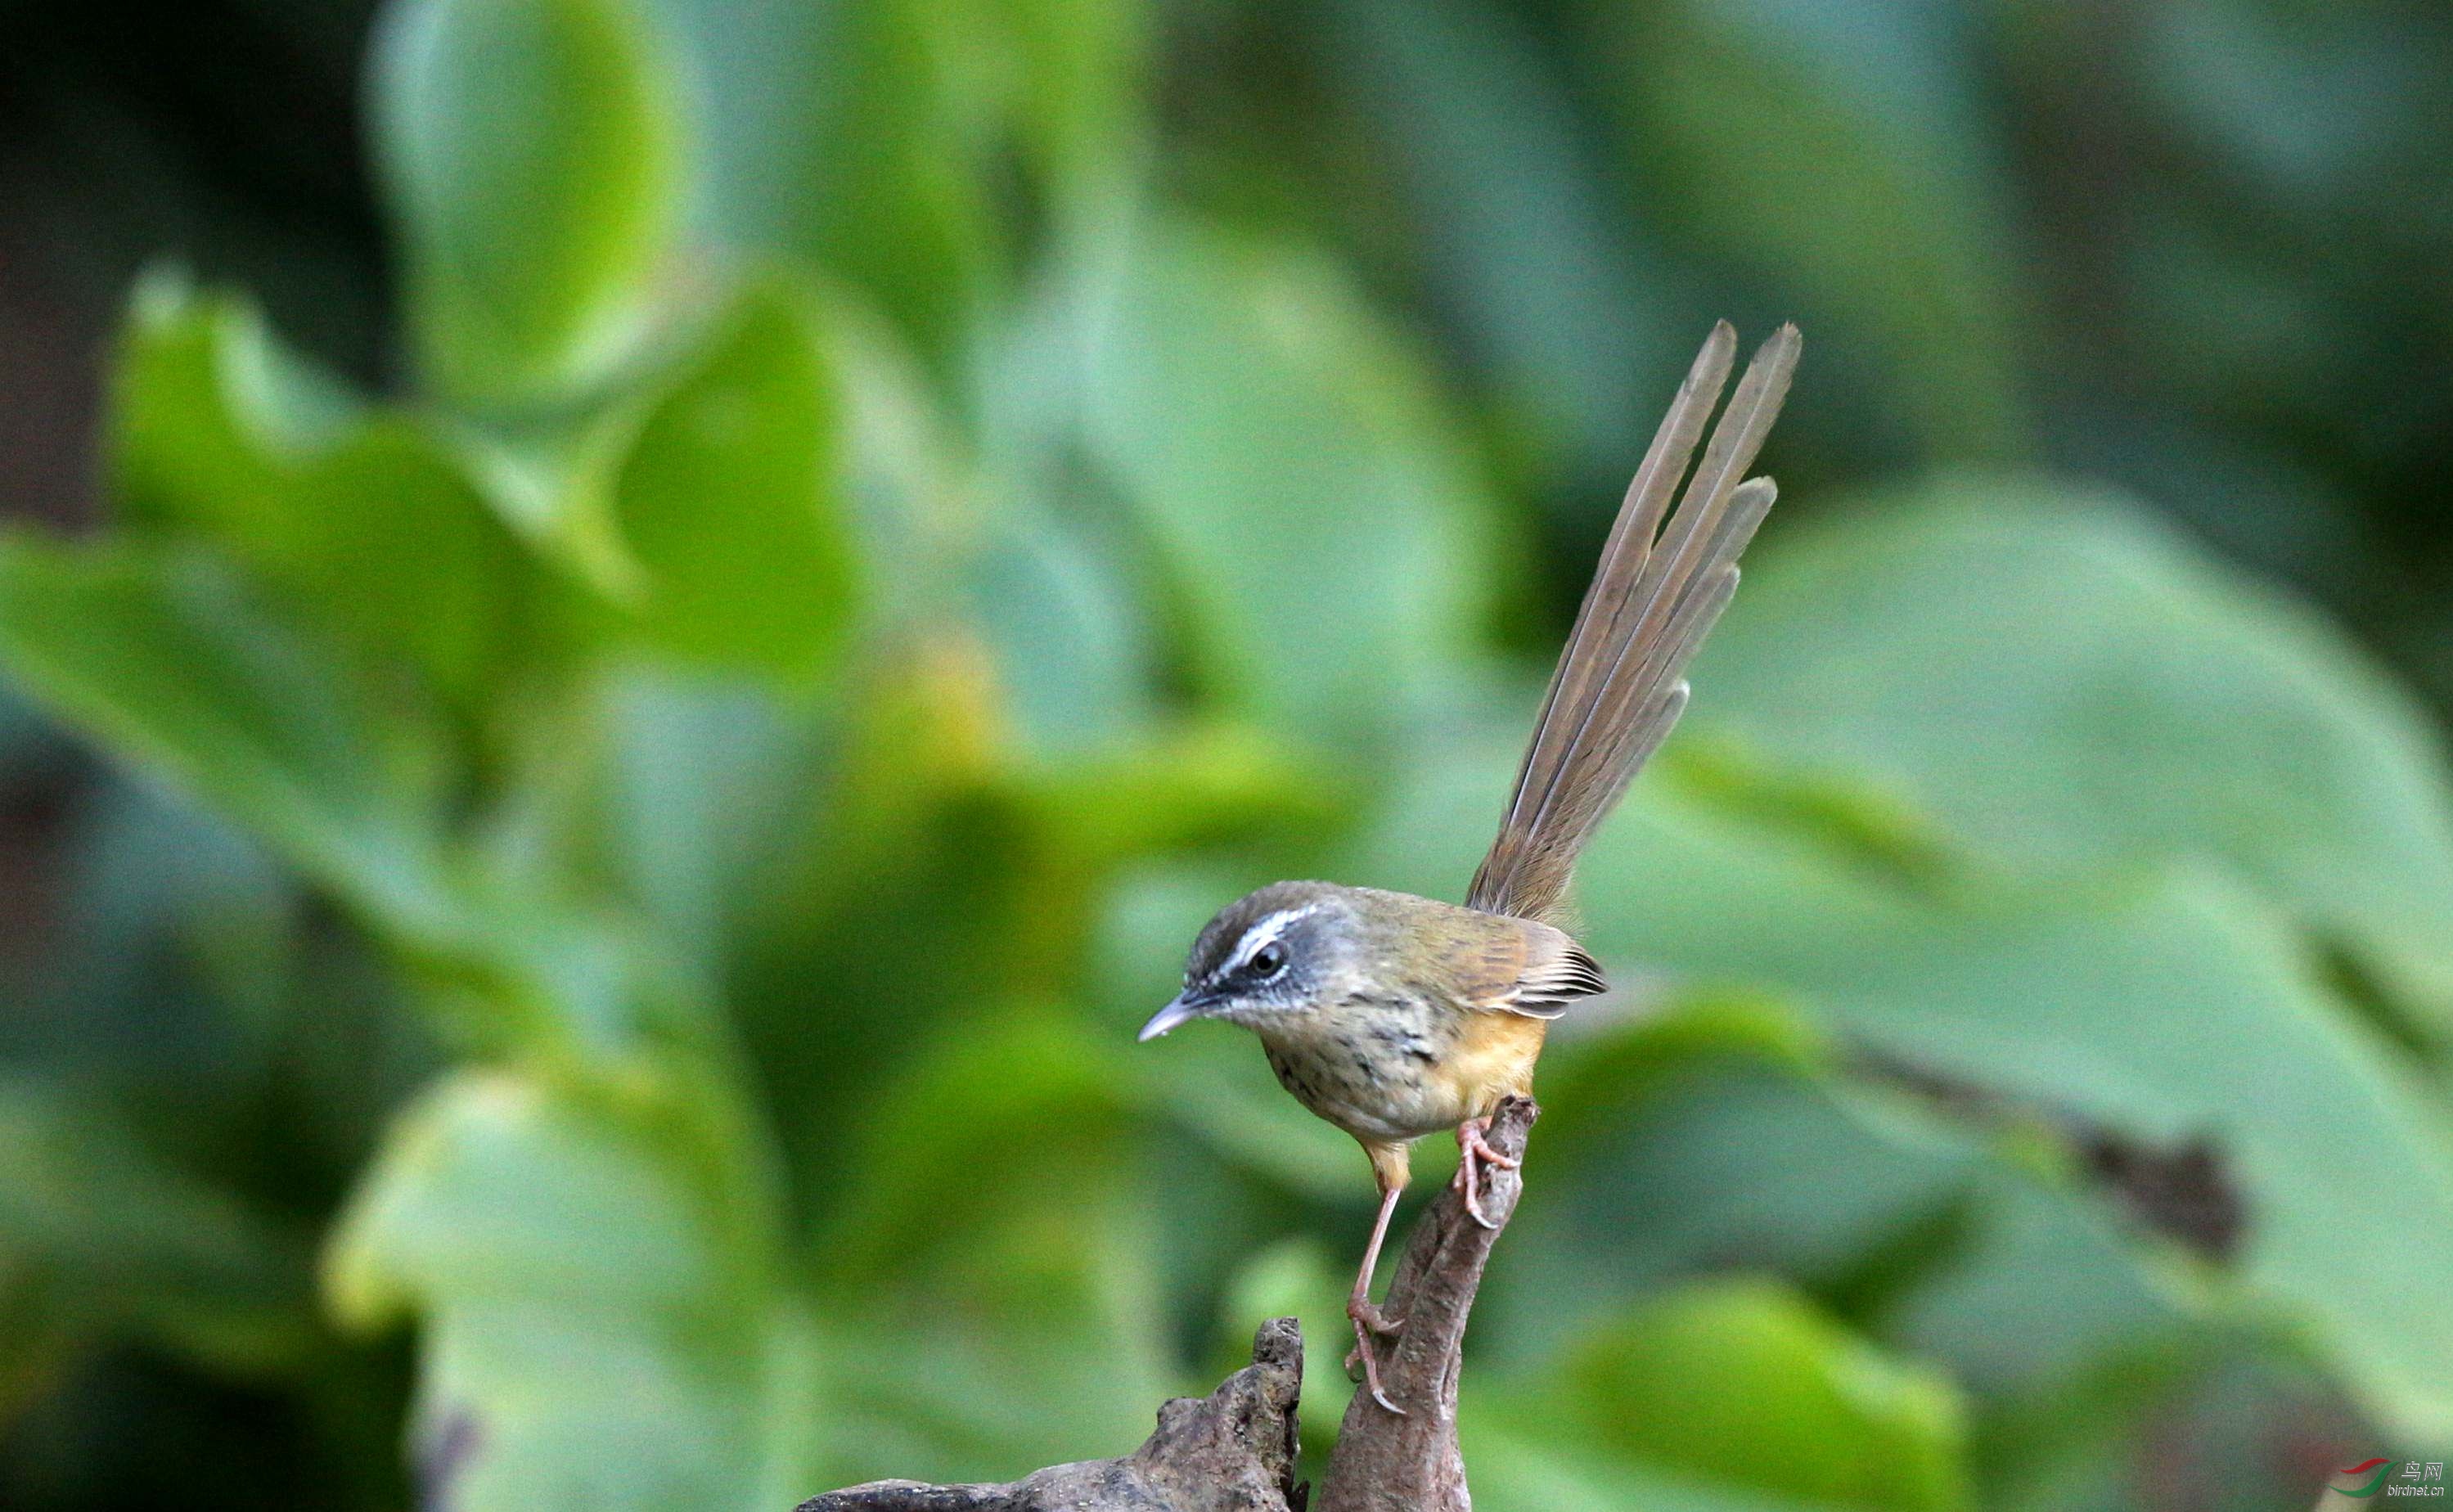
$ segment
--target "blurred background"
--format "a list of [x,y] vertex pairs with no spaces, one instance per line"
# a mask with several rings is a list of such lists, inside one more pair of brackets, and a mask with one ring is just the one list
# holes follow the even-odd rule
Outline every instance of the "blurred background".
[[1685,721],[1584,869],[1585,932],[1622,987],[1553,1038],[1526,1200],[1483,1295],[1464,1403],[1475,1494],[1490,1509],[2305,1508],[2336,1466],[2453,1451],[2453,13],[2423,0],[394,0],[0,5],[0,1506],[768,1509],[866,1477],[999,1478],[1137,1443],[1163,1396],[1209,1389],[1273,1313],[1307,1325],[1311,1451],[1344,1404],[1342,1290],[1369,1217],[1360,1153],[1281,1094],[1247,1038],[1219,1027],[1133,1045],[1209,911],[1260,882],[1309,874],[1457,897],[1493,825],[1532,706],[1631,466],[1710,319],[1805,328],[1805,368],[1765,460],[1784,490]]

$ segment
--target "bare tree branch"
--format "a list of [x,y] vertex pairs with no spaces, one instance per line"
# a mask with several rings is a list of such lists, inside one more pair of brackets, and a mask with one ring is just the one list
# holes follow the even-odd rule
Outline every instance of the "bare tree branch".
[[937,1486],[904,1481],[874,1482],[816,1497],[801,1504],[796,1512],[1305,1512],[1294,1480],[1303,1344],[1295,1319],[1278,1319],[1263,1324],[1254,1341],[1253,1364],[1234,1374],[1207,1399],[1175,1399],[1161,1406],[1156,1432],[1129,1457],[1056,1465],[1009,1484]]
[[[1306,1489],[1293,1483],[1303,1343],[1295,1319],[1264,1323],[1255,1340],[1252,1365],[1233,1375],[1208,1398],[1173,1400],[1161,1407],[1157,1431],[1129,1457],[1056,1465],[1008,1484],[937,1486],[904,1481],[875,1482],[816,1497],[796,1512],[1306,1512]],[[1480,1205],[1494,1226],[1477,1224],[1453,1187],[1439,1195],[1417,1223],[1392,1278],[1386,1310],[1406,1324],[1383,1362],[1383,1383],[1405,1415],[1390,1414],[1359,1389],[1349,1403],[1323,1482],[1317,1512],[1470,1512],[1455,1419],[1464,1333],[1493,1243],[1523,1192],[1519,1171],[1494,1163],[1486,1166]],[[1486,1139],[1505,1157],[1520,1161],[1538,1107],[1528,1099],[1508,1099],[1500,1106]]]
[[[1456,1407],[1466,1324],[1499,1228],[1486,1228],[1466,1211],[1461,1192],[1450,1186],[1418,1220],[1391,1283],[1385,1310],[1406,1325],[1381,1364],[1384,1385],[1405,1416],[1390,1414],[1361,1390],[1350,1401],[1323,1482],[1318,1512],[1465,1512],[1471,1506],[1456,1428]],[[1527,1098],[1503,1102],[1488,1132],[1489,1144],[1506,1157],[1521,1161],[1538,1107]],[[1480,1205],[1494,1225],[1506,1225],[1522,1193],[1521,1172],[1493,1163],[1485,1169]]]

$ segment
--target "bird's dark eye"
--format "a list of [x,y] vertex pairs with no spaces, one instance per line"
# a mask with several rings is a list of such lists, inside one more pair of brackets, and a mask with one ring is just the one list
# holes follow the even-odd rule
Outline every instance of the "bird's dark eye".
[[1249,972],[1257,980],[1266,980],[1275,977],[1285,968],[1287,954],[1282,945],[1271,943],[1263,946],[1252,955],[1249,964]]

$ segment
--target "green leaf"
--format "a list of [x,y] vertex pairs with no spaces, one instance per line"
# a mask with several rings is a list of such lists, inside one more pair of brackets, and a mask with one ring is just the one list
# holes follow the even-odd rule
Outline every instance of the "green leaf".
[[1843,529],[1825,529],[1771,552],[1697,670],[1702,716],[1741,735],[1779,769],[1828,776],[1890,797],[1946,845],[1988,871],[2027,877],[2080,876],[2183,858],[2216,863],[2294,917],[2318,943],[2346,946],[2394,994],[2426,1038],[2453,1048],[2453,789],[2441,739],[2418,708],[2327,624],[2195,560],[2169,532],[2120,499],[2035,481],[1964,479],[1868,505]]
[[1320,1454],[1336,1436],[1338,1424],[1331,1407],[1352,1392],[1331,1342],[1351,1325],[1344,1310],[1353,1273],[1352,1264],[1329,1250],[1318,1236],[1306,1235],[1282,1240],[1244,1258],[1226,1282],[1218,1304],[1217,1348],[1211,1365],[1222,1377],[1251,1363],[1250,1344],[1255,1330],[1271,1318],[1295,1316],[1306,1335],[1300,1401],[1312,1403],[1311,1415],[1303,1424],[1306,1453]]
[[200,292],[180,272],[156,269],[142,276],[133,292],[113,378],[111,468],[121,507],[135,521],[181,523],[252,543],[268,532],[256,494],[278,487],[282,473],[337,442],[364,412],[349,391],[280,343],[252,303],[241,297]]
[[369,666],[388,668],[405,656],[446,698],[472,706],[494,689],[507,650],[523,566],[515,545],[448,448],[403,416],[366,411],[335,383],[280,347],[250,304],[199,293],[164,275],[139,287],[114,381],[110,463],[114,491],[127,517],[142,526],[207,536],[308,614],[342,633]]
[[854,595],[854,561],[839,471],[834,377],[821,346],[814,308],[781,280],[752,283],[695,364],[648,412],[620,469],[614,494],[615,519],[642,576],[632,623],[657,646],[686,657],[803,680],[824,667],[845,640]]
[[[828,1161],[829,1184],[842,1188],[820,1245],[827,1293],[844,1303],[828,1316],[857,1355],[844,1390],[863,1424],[848,1436],[837,1473],[855,1479],[895,1474],[951,1480],[1007,1474],[1106,1443],[1129,1444],[1146,1434],[1150,1403],[1172,1384],[1152,1261],[1161,1241],[1134,1152],[1148,1135],[1131,1102],[1139,1087],[1114,1042],[1090,1036],[1047,1009],[1007,1004],[950,1032],[884,1091],[858,1124],[858,1147]],[[896,1431],[921,1440],[900,1465],[878,1451]]]
[[1019,736],[1030,750],[1056,758],[1090,754],[1148,725],[1151,667],[1147,636],[1106,553],[1088,533],[1059,519],[1014,519],[977,553],[967,583],[971,610],[997,662],[998,680]]
[[[248,1374],[293,1358],[310,1343],[313,1327],[303,1235],[283,1232],[228,1194],[165,1164],[109,1106],[18,1074],[0,1080],[0,1361],[34,1362],[61,1345],[130,1336],[179,1348],[217,1368]],[[0,1363],[0,1419],[5,1419],[18,1393],[37,1383]]]
[[[969,30],[965,8],[928,7],[905,0],[830,8],[785,5],[750,8],[709,0],[661,0],[696,50],[698,115],[712,149],[711,208],[715,234],[733,245],[812,259],[862,288],[895,318],[905,338],[938,359],[951,356],[1003,272],[1006,239],[985,174],[988,152],[970,131],[979,122],[957,88]],[[1005,55],[990,51],[967,60],[994,66]]]
[[1901,1297],[1883,1322],[1891,1341],[1947,1366],[1974,1393],[1995,1402],[2048,1400],[2111,1361],[2134,1367],[2141,1356],[2173,1342],[2188,1323],[2206,1313],[2206,1289],[2185,1271],[2139,1253],[2134,1233],[2124,1233],[2106,1206],[2073,1204],[2067,1193],[2030,1180],[2005,1179],[1998,1173],[1975,1187],[1958,1245]]
[[[1624,976],[1638,964],[1692,985],[1749,985],[1791,999],[1850,1041],[2053,1113],[2075,1113],[2158,1149],[2209,1139],[2249,1214],[2236,1274],[2249,1291],[2316,1323],[2325,1350],[2372,1412],[2417,1434],[2453,1418],[2453,1254],[2442,1246],[2361,1241],[2344,1227],[2343,1193],[2387,1192],[2414,1232],[2453,1224],[2453,1148],[2443,1111],[2402,1055],[2326,990],[2287,914],[2250,889],[2313,855],[2312,876],[2346,877],[2363,855],[2423,897],[2430,877],[2435,781],[2402,717],[2349,663],[2310,668],[2303,633],[2223,610],[2223,600],[2158,591],[2155,557],[2072,551],[2051,515],[1961,527],[1948,510],[1895,527],[1878,516],[1863,553],[1829,545],[1783,587],[1777,569],[1758,575],[1697,678],[1699,727],[1758,655],[1797,669],[1747,720],[1761,742],[1814,740],[1785,763],[1874,788],[1922,834],[1956,837],[1972,863],[1935,879],[1906,873],[1854,834],[1728,798],[1725,772],[1698,786],[1681,782],[1683,733],[1586,858],[1580,884],[1586,940]],[[1470,873],[1513,767],[1516,731],[1492,731],[1479,751],[1452,739],[1401,795],[1363,860],[1335,873],[1430,892]],[[1852,749],[1918,754],[1917,762],[1863,769],[1833,759]],[[2321,887],[2295,880],[2285,905],[2343,910]],[[2057,685],[2028,676],[2065,648],[2081,674]],[[2423,904],[2384,898],[2357,923],[2412,917]],[[1926,552],[1919,530],[1983,548]],[[1810,621],[1781,607],[1811,590],[1819,604]],[[2239,815],[2205,824],[2201,792]]]
[[60,738],[41,714],[11,687],[0,682],[0,772],[11,776],[49,765],[60,758]]
[[[1122,1091],[1133,1084],[1112,1044],[1093,1041],[1050,1012],[1016,1008],[937,1047],[897,1083],[865,1123],[862,1136],[877,1156],[863,1164],[864,1179],[842,1194],[847,1205],[835,1219],[842,1234],[828,1248],[829,1265],[846,1284],[863,1284],[937,1255],[958,1255],[973,1245],[966,1229],[993,1227],[996,1214],[1037,1206],[1048,1193],[1007,1189],[978,1178],[985,1164],[1041,1159],[1058,1152],[1091,1159],[1115,1138],[1129,1109]],[[967,1212],[979,1220],[969,1225],[954,1220]]]
[[699,1168],[681,1157],[658,1123],[603,1101],[507,1073],[464,1073],[446,1082],[403,1119],[339,1225],[327,1258],[327,1291],[344,1320],[363,1329],[413,1314],[425,1329],[414,1429],[430,1496],[473,1512],[566,1504],[626,1512],[781,1506],[814,1483],[808,1392],[814,1366],[811,1331]]
[[825,175],[846,93],[858,86],[847,76],[846,35],[873,6],[851,8],[782,0],[646,0],[646,10],[673,46],[674,76],[693,152],[694,232],[708,242],[753,253],[808,255],[810,224],[828,211]]
[[490,856],[491,869],[470,865],[445,830],[440,742],[429,727],[373,698],[328,647],[264,611],[219,565],[183,553],[60,546],[25,535],[0,540],[0,657],[22,684],[120,757],[225,814],[352,908],[404,957],[431,1005],[476,1044],[593,1056],[633,1054],[643,1036],[681,1033],[703,1044],[713,1017],[702,990],[675,974],[624,922],[561,874],[541,880]]
[[1489,1512],[1823,1512],[1828,1504],[1803,1501],[1761,1488],[1612,1456],[1557,1426],[1522,1423],[1508,1408],[1487,1405],[1493,1393],[1478,1393],[1469,1385],[1462,1413],[1464,1441],[1471,1446],[1471,1489],[1476,1504]]
[[409,0],[391,13],[376,43],[372,105],[380,160],[407,249],[412,335],[425,375],[448,397],[477,405],[516,405],[566,394],[599,378],[632,348],[648,324],[682,207],[679,127],[656,44],[628,0]]
[[1061,220],[1112,186],[1142,138],[1140,86],[1147,23],[1131,0],[971,0],[948,6],[904,0],[834,7],[784,0],[654,0],[653,7],[681,46],[695,142],[705,149],[702,217],[708,239],[742,250],[818,261],[877,299],[919,348],[948,366],[1008,275],[1008,233],[1001,211],[1017,166],[1028,175],[1019,187],[1044,196]]
[[[1059,192],[1105,191],[1132,166],[1127,153],[1144,145],[1144,76],[1153,18],[1145,8],[1127,0],[978,0],[968,9],[977,21],[967,59],[993,92],[1035,169]],[[1093,208],[1085,198],[1077,208]]]
[[608,766],[608,819],[624,890],[666,928],[668,937],[710,965],[722,961],[734,927],[774,880],[826,788],[820,760],[826,731],[791,715],[761,687],[635,668],[608,677],[598,700]]
[[217,566],[193,556],[120,547],[76,547],[20,535],[0,540],[0,656],[24,686],[122,757],[229,814],[317,881],[409,939],[431,941],[457,931],[438,834],[437,744],[430,730],[375,703],[323,647],[268,615]]
[[472,420],[449,418],[433,421],[434,429],[498,517],[539,557],[562,570],[536,585],[543,601],[532,607],[533,624],[559,630],[569,620],[588,627],[592,604],[562,591],[566,578],[613,605],[631,605],[640,597],[642,571],[622,541],[614,517],[614,484],[663,376],[655,372],[582,412]]
[[2383,1046],[2325,1001],[2264,912],[2230,887],[2180,875],[2110,897],[2015,895],[1978,908],[1926,910],[1877,892],[1808,857],[1658,802],[1644,802],[1629,846],[1613,848],[1587,871],[1588,938],[1606,953],[1634,950],[1686,976],[1775,984],[1896,1057],[2090,1118],[2162,1146],[2202,1135],[2216,1140],[2253,1216],[2241,1262],[2243,1279],[2326,1322],[2341,1359],[2388,1413],[2415,1422],[2443,1421],[2453,1403],[2453,1256],[2428,1246],[2345,1243],[2342,1193],[2389,1190],[2411,1222],[2453,1224],[2453,1155],[2443,1120]]
[[[1240,1168],[1315,1201],[1341,1202],[1369,1195],[1366,1166],[1351,1140],[1288,1098],[1268,1074],[1263,1056],[1247,1036],[1220,1025],[1143,1050],[1143,1072],[1168,1116]],[[1167,999],[1160,995],[1140,1016],[1145,1018]],[[1118,1024],[1120,1037],[1130,1025]]]
[[[1481,1315],[1514,1361],[1533,1361],[1665,1281],[1725,1267],[1733,1256],[1787,1277],[1889,1343],[1945,1367],[1988,1407],[2037,1401],[2112,1358],[2127,1359],[2204,1314],[2213,1291],[2152,1244],[2076,1172],[2037,1148],[2038,1122],[1973,1117],[1870,1092],[1831,1065],[1813,1077],[1783,1065],[1783,1049],[1713,1048],[1722,1012],[1647,1018],[1595,1044],[1562,1043],[1545,1064],[1544,1181],[1519,1214],[1528,1253],[1486,1297]],[[1623,1094],[1610,1079],[1629,1064],[1653,1085]]]
[[[2453,1150],[2442,1114],[2388,1048],[2323,996],[2268,912],[2230,885],[2183,873],[2115,890],[1988,893],[1946,905],[1926,904],[1802,838],[1767,831],[1704,807],[1658,775],[1639,784],[1625,817],[1586,861],[1580,890],[1588,922],[1583,937],[1610,962],[1640,962],[1690,983],[1750,984],[1786,993],[1846,1034],[1901,1060],[2053,1109],[2074,1111],[2160,1148],[2201,1136],[2213,1139],[2252,1216],[2238,1266],[2244,1283],[2323,1323],[2334,1359],[2383,1416],[2415,1425],[2444,1421],[2453,1397],[2453,1257],[2435,1246],[2352,1242],[2343,1228],[2343,1192],[2392,1192],[2401,1222],[2453,1224]],[[1506,782],[1505,753],[1495,746],[1473,758],[1474,778],[1402,801],[1408,849],[1446,851],[1442,863],[1383,864],[1359,873],[1401,886],[1466,873]]]
[[1087,442],[1154,541],[1170,587],[1189,607],[1194,670],[1229,704],[1321,735],[1366,730],[1470,642],[1487,559],[1477,549],[1486,506],[1415,360],[1376,326],[1353,290],[1321,259],[1161,222],[1147,227],[1110,262],[1108,279],[1085,290],[1084,412]]
[[[272,857],[225,819],[181,800],[157,784],[114,777],[100,782],[81,806],[65,871],[61,912],[73,924],[43,965],[50,981],[10,1008],[12,1049],[42,1064],[54,1056],[104,1074],[134,1072],[138,1085],[154,1085],[182,1097],[209,1097],[251,1085],[289,1026],[285,1009],[300,968],[299,888]],[[192,1053],[205,1045],[221,1051],[200,1065]],[[334,1025],[359,1019],[354,1011],[331,1014]],[[155,1047],[126,1059],[136,1043]]]
[[1679,0],[1653,8],[1599,8],[1609,94],[1620,107],[1625,150],[1666,193],[1668,217],[1804,303],[1797,312],[1825,355],[1825,384],[1841,372],[1828,358],[1865,348],[1893,378],[1925,456],[1936,458],[2000,457],[2025,450],[2027,425],[2012,362],[2021,309],[2009,214],[1996,188],[2003,174],[1981,95],[1969,18],[1904,7],[1828,9],[1795,0],[1736,6]]
[[1687,1286],[1637,1308],[1614,1326],[1593,1336],[1561,1366],[1532,1418],[1626,1458],[1822,1504],[1896,1511],[1968,1507],[1964,1415],[1958,1395],[1945,1379],[1890,1356],[1820,1314],[1796,1294],[1768,1282],[1737,1279]]
[[904,74],[917,50],[913,36],[889,32],[882,5],[848,10],[864,32],[854,91],[844,107],[844,127],[829,153],[823,213],[811,229],[811,242],[825,266],[862,286],[896,319],[906,337],[930,355],[945,358],[961,347],[979,312],[1004,281],[1005,239],[986,187],[961,166],[966,147],[943,129],[922,83]]
[[564,1053],[628,1053],[648,1029],[702,1034],[710,1019],[701,995],[661,969],[649,951],[598,907],[569,897],[567,878],[546,885],[469,867],[444,830],[439,740],[429,727],[373,698],[328,647],[267,613],[218,565],[182,553],[66,547],[22,536],[0,541],[0,656],[24,685],[122,758],[230,818],[314,882],[337,894],[413,965],[430,1004],[477,1044],[554,1046]]
[[[1967,1194],[1989,1171],[1975,1136],[1877,1116],[1830,1074],[1810,1075],[1785,1062],[1791,1050],[1745,1043],[1752,1032],[1710,1010],[1666,1016],[1697,1022],[1656,1035],[1647,1021],[1583,1045],[1566,1035],[1544,1063],[1543,1182],[1529,1191],[1516,1222],[1526,1233],[1526,1254],[1489,1287],[1478,1314],[1512,1366],[1531,1367],[1665,1283],[1740,1264],[1778,1273],[1872,1327],[1901,1292],[1920,1285],[1936,1254],[1957,1243]],[[1612,1068],[1632,1062],[1641,1080],[1623,1090],[1606,1080]]]
[[1667,390],[1652,391],[1647,377],[1680,369],[1686,332],[1668,329],[1676,276],[1635,232],[1585,146],[1566,81],[1556,75],[1538,37],[1507,10],[1485,0],[1342,0],[1327,10],[1340,24],[1323,56],[1355,94],[1359,119],[1379,133],[1410,198],[1428,276],[1447,313],[1473,342],[1473,367],[1531,422],[1554,468],[1576,479],[1608,474],[1596,498],[1614,502],[1639,438],[1649,430]]
[[1565,1033],[1557,1055],[1545,1057],[1546,1085],[1562,1092],[1562,1106],[1545,1115],[1542,1138],[1546,1154],[1576,1158],[1582,1146],[1605,1136],[1610,1124],[1628,1109],[1705,1070],[1761,1064],[1803,1072],[1825,1068],[1833,1051],[1804,1017],[1785,1005],[1744,997],[1715,996],[1665,1003],[1626,1023]]

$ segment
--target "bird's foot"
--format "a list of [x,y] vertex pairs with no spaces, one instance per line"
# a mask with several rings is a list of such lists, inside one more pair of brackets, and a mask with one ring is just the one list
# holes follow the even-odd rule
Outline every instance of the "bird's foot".
[[1399,1417],[1407,1415],[1388,1398],[1381,1383],[1373,1341],[1375,1336],[1393,1337],[1403,1329],[1404,1319],[1388,1319],[1380,1309],[1365,1298],[1349,1299],[1347,1313],[1356,1329],[1356,1343],[1346,1358],[1345,1366],[1350,1376],[1360,1362],[1364,1383],[1375,1402],[1386,1410]]
[[1456,1135],[1460,1152],[1460,1163],[1452,1184],[1463,1194],[1466,1207],[1470,1217],[1484,1228],[1495,1230],[1499,1225],[1487,1218],[1480,1204],[1482,1180],[1481,1167],[1486,1164],[1513,1170],[1521,1166],[1521,1159],[1504,1154],[1489,1144],[1486,1137],[1491,1122],[1488,1118],[1467,1120],[1458,1125]]

